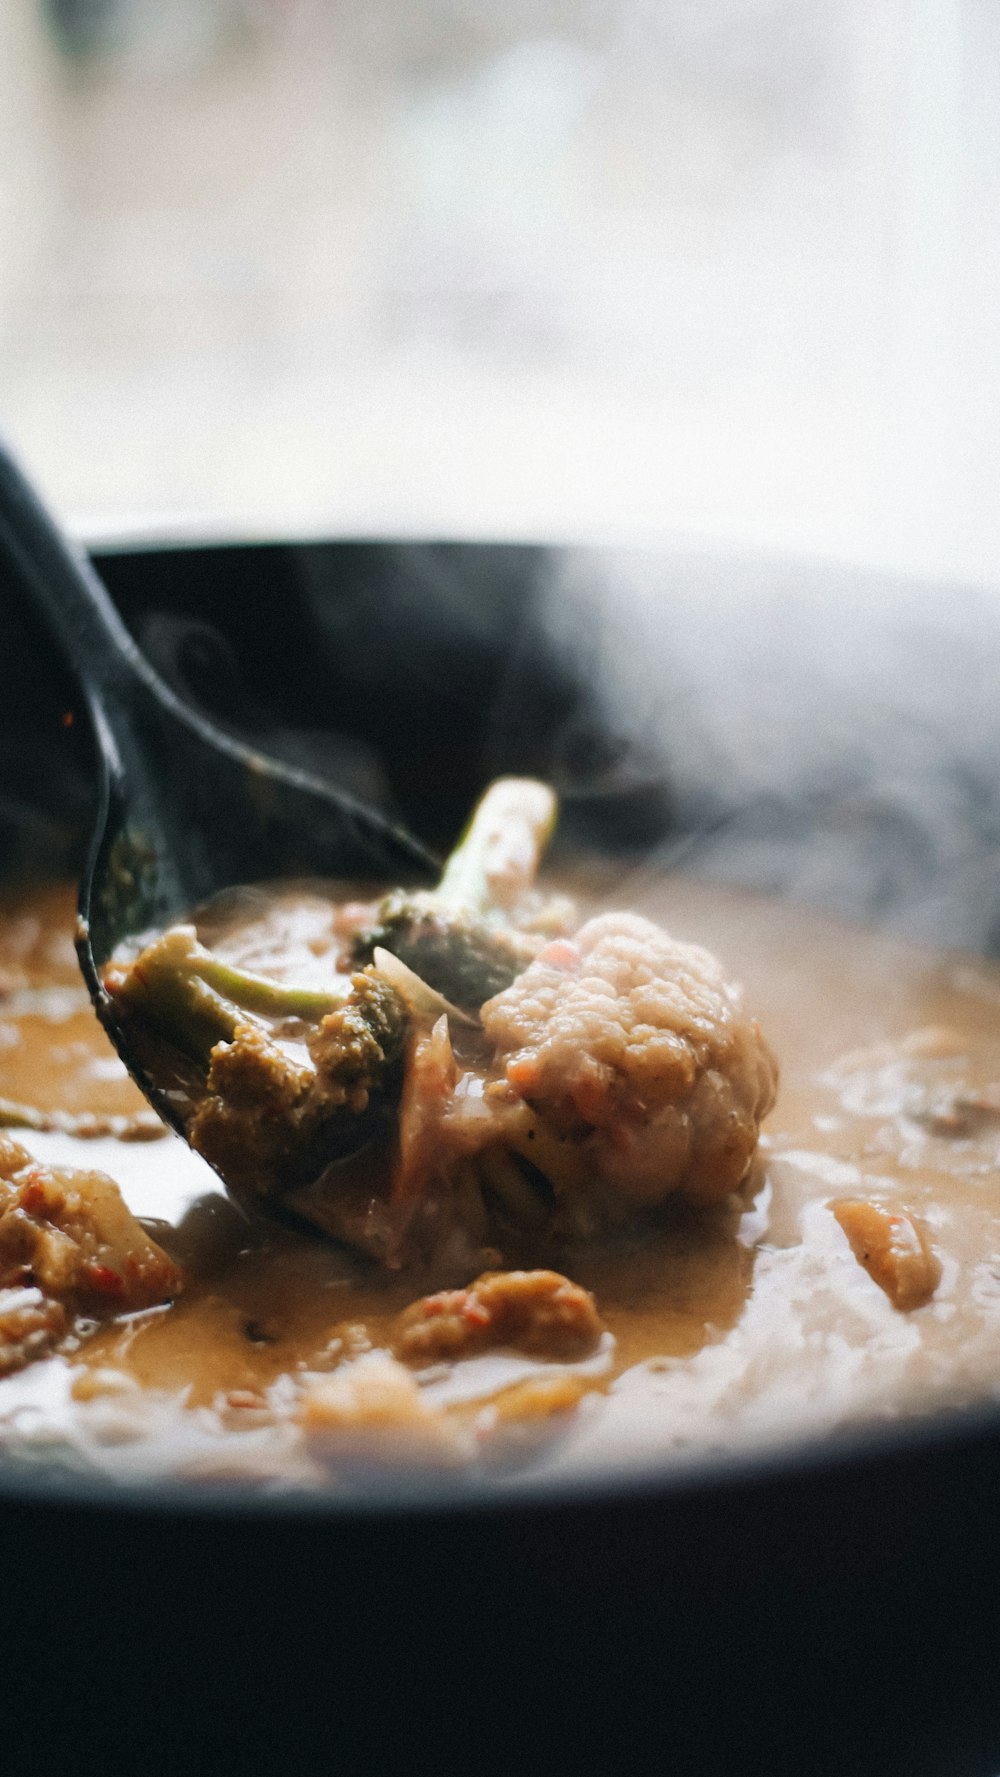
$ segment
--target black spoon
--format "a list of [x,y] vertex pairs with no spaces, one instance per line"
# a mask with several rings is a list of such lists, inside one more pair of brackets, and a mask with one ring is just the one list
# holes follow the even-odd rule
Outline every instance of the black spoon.
[[183,1135],[185,1131],[176,1107],[138,1059],[101,978],[101,968],[123,940],[168,924],[224,888],[297,874],[371,878],[393,883],[436,879],[439,867],[405,830],[346,794],[231,739],[183,704],[155,673],[136,646],[99,578],[81,551],[67,541],[7,452],[0,447],[0,572],[40,616],[79,687],[90,720],[99,767],[98,813],[79,891],[76,950],[96,1011],[133,1078],[158,1113]]

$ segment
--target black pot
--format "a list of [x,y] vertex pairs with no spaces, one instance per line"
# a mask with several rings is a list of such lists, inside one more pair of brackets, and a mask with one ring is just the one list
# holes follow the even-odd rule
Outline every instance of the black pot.
[[[421,1486],[406,1477],[371,1498],[310,1499],[162,1488],[133,1491],[0,1472],[4,1596],[2,1745],[40,1760],[72,1731],[77,1769],[378,1771],[476,1760],[510,1769],[812,1772],[991,1777],[1000,1766],[1000,1412],[984,1409],[769,1454],[580,1482]],[[660,858],[932,939],[994,949],[998,935],[1000,733],[990,673],[1000,642],[1000,600],[969,590],[900,584],[808,564],[538,549],[338,544],[129,552],[99,563],[129,622],[163,674],[219,720],[393,805],[429,842],[444,846],[483,780],[502,769],[553,776],[565,794],[564,844]],[[89,752],[63,684],[18,613],[3,611],[11,691],[0,703],[0,839],[7,870],[72,867],[87,820]]]

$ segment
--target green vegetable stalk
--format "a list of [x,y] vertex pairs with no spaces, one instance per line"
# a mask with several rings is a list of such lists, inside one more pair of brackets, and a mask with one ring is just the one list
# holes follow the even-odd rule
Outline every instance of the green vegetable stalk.
[[290,985],[230,965],[199,943],[194,926],[175,926],[147,947],[122,976],[110,984],[127,1006],[152,1023],[187,1056],[205,1065],[216,1042],[231,1041],[248,1014],[277,1021],[288,1017],[316,1023],[344,1001],[343,991],[316,990]]
[[486,1000],[509,985],[529,960],[511,917],[530,890],[556,818],[556,796],[545,784],[528,779],[502,779],[493,784],[481,799],[460,842],[448,860],[438,887],[430,891],[394,891],[381,902],[375,925],[358,934],[353,952],[358,961],[369,961],[378,949],[396,956],[433,989],[465,1011],[477,1012]]

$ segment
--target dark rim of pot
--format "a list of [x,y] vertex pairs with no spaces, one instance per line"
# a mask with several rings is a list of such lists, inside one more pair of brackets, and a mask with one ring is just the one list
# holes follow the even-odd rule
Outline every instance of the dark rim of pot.
[[609,1463],[582,1473],[526,1474],[499,1480],[480,1471],[429,1475],[404,1463],[374,1467],[340,1493],[335,1482],[267,1491],[249,1477],[247,1481],[159,1477],[125,1482],[104,1474],[61,1470],[38,1457],[0,1464],[0,1500],[9,1505],[84,1507],[134,1515],[323,1520],[480,1515],[575,1506],[607,1508],[715,1497],[791,1483],[833,1479],[880,1466],[975,1457],[1000,1465],[1000,1407],[992,1401],[888,1423],[873,1421],[827,1434],[669,1459],[662,1455],[617,1467]]

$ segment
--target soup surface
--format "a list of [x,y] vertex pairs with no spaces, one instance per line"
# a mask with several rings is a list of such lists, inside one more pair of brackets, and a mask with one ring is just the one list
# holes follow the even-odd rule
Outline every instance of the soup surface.
[[[739,981],[781,1064],[781,1087],[744,1190],[711,1209],[670,1204],[653,1230],[612,1233],[563,1252],[559,1269],[594,1295],[603,1330],[579,1357],[501,1349],[402,1369],[392,1358],[403,1310],[442,1278],[387,1270],[294,1227],[248,1220],[228,1201],[210,1167],[173,1134],[152,1141],[148,1113],[94,1017],[72,953],[73,894],[64,887],[33,888],[0,906],[0,1099],[32,1107],[37,1127],[16,1132],[40,1163],[105,1170],[185,1275],[177,1301],[82,1328],[56,1352],[0,1379],[0,1453],[7,1462],[67,1462],[129,1479],[164,1473],[281,1486],[351,1486],[406,1463],[493,1475],[598,1468],[821,1433],[867,1419],[900,1416],[1000,1392],[1000,967],[979,958],[925,952],[776,903],[717,889],[682,876],[602,883],[598,870],[583,867],[566,887],[586,906],[627,906],[717,953]],[[258,965],[304,944],[325,903],[301,889],[272,900],[253,937]],[[880,1272],[878,1244],[901,1233],[923,1285],[908,1297]]]

